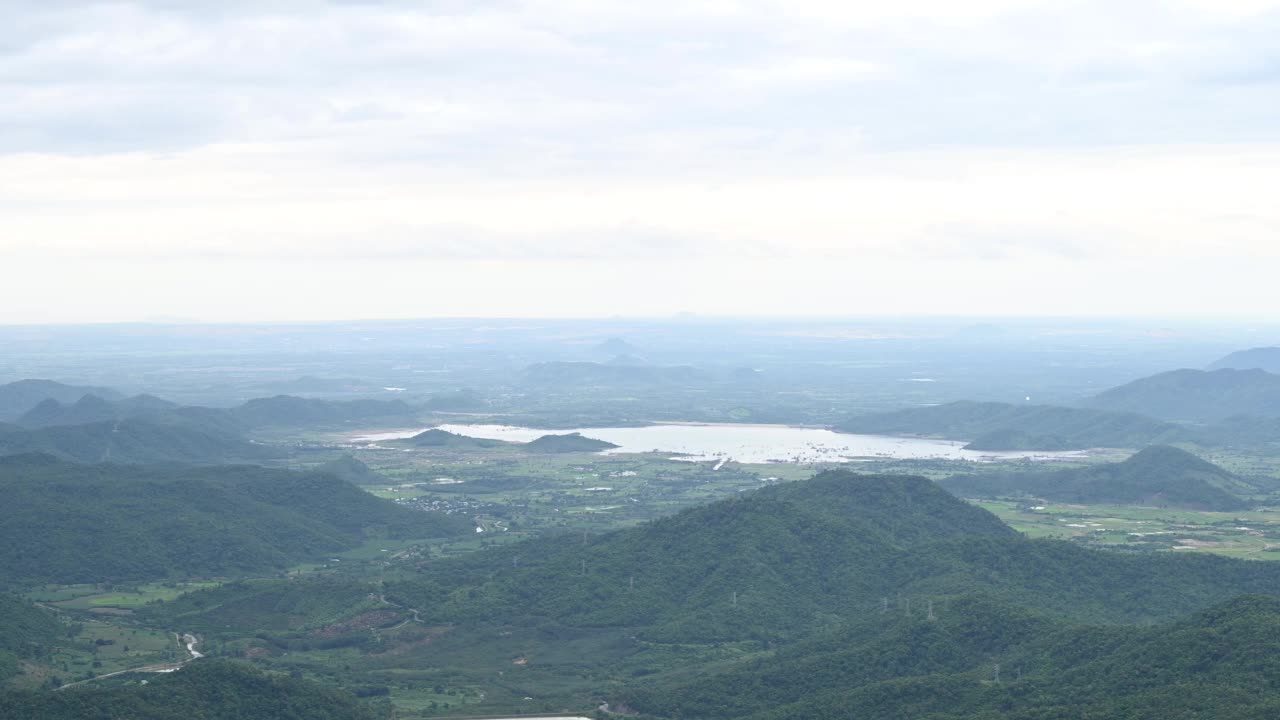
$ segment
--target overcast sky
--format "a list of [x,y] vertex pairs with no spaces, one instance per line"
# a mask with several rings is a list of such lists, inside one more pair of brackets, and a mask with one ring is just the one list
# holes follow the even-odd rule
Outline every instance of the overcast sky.
[[104,321],[170,317],[213,320],[474,316],[571,316],[703,314],[994,314],[1275,316],[1280,300],[1280,1],[1242,0],[1013,1],[630,0],[85,2],[0,0],[0,323]]

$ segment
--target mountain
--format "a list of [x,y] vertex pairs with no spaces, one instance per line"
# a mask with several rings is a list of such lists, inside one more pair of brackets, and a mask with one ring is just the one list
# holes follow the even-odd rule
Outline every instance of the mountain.
[[200,577],[276,570],[357,546],[371,533],[410,538],[444,536],[472,530],[471,522],[462,518],[410,510],[375,497],[334,476],[246,466],[182,467],[72,464],[46,455],[21,455],[0,460],[0,546],[11,550],[0,555],[0,584],[47,582],[72,583],[174,577]]
[[18,419],[19,424],[28,427],[44,427],[58,425],[78,425],[125,418],[164,414],[175,409],[178,405],[151,395],[140,395],[111,401],[94,394],[86,394],[73,404],[63,404],[52,398],[46,399]]
[[214,428],[203,427],[199,422],[162,423],[150,420],[128,418],[121,420],[99,422],[80,425],[60,425],[40,428],[0,431],[0,456],[35,452],[46,453],[77,462],[91,463],[107,461],[130,463],[174,463],[215,464],[229,462],[253,462],[275,456],[275,451],[267,446],[252,443],[242,437]]
[[1064,503],[1141,505],[1219,511],[1245,510],[1249,505],[1226,489],[1247,484],[1244,480],[1188,452],[1169,446],[1152,446],[1142,450],[1123,462],[1048,472],[1004,473],[953,476],[940,482],[944,487],[964,497],[996,497],[1029,496]]
[[0,593],[0,686],[19,671],[19,661],[42,654],[55,645],[60,638],[64,637],[64,627],[51,613],[15,596]]
[[1238,370],[1259,369],[1273,373],[1280,374],[1280,347],[1260,347],[1232,353],[1222,358],[1208,366],[1207,370],[1234,369]]
[[348,454],[320,466],[317,470],[324,473],[331,474],[354,485],[365,485],[387,483],[387,478],[373,471],[363,462]]
[[774,486],[587,541],[572,537],[547,538],[432,564],[422,575],[389,588],[406,605],[424,609],[424,621],[435,623],[475,623],[502,617],[581,628],[623,628],[645,642],[791,641],[840,618],[853,618],[886,597],[936,598],[981,590],[1046,611],[1093,621],[1161,620],[1243,592],[1280,593],[1280,566],[1203,556],[1117,554],[1083,548],[1066,541],[1027,540],[987,512],[959,500],[926,479],[906,476],[863,476],[832,470],[807,481]]
[[0,420],[16,419],[46,400],[53,400],[60,403],[74,403],[88,393],[109,400],[119,399],[120,394],[112,390],[100,387],[68,385],[54,381],[38,379],[27,379],[0,385]]
[[552,386],[628,386],[701,384],[713,379],[707,372],[688,366],[666,366],[607,364],[591,362],[545,362],[529,366],[523,373],[523,381],[529,385]]
[[229,411],[233,417],[247,427],[282,426],[337,426],[353,422],[380,419],[392,419],[401,420],[414,417],[416,413],[408,404],[398,400],[365,400],[333,401],[280,395],[274,397],[253,399]]
[[485,448],[499,447],[510,444],[497,440],[471,437],[457,434],[435,428],[432,428],[400,442],[415,447]]
[[608,442],[583,436],[579,432],[560,435],[553,434],[542,436],[526,444],[524,448],[532,452],[551,453],[596,452],[616,448],[621,446]]
[[1132,413],[1117,413],[1088,409],[1038,405],[1018,405],[990,402],[959,401],[942,405],[907,409],[855,417],[835,427],[840,432],[867,434],[903,434],[936,436],[970,441],[968,448],[978,450],[1071,450],[1098,447],[1140,447],[1189,439],[1193,433],[1178,426]]
[[1231,718],[1237,720],[1272,717],[1280,708],[1280,602],[1271,597],[1241,596],[1175,622],[1143,628],[1072,626],[985,598],[967,598],[936,609],[932,620],[921,611],[906,617],[897,606],[879,616],[871,632],[845,633],[699,677],[681,677],[621,692],[626,708],[659,717],[698,717],[710,720],[736,720],[926,718],[937,720],[1151,719]]
[[0,693],[0,714],[7,720],[97,720],[101,718],[129,718],[133,720],[258,720],[296,719],[319,720],[374,720],[378,715],[358,702],[354,695],[315,682],[265,673],[249,666],[224,660],[208,659],[194,662],[173,673],[147,675],[145,682],[109,687],[89,686],[58,691],[14,691]]
[[1184,422],[1209,423],[1240,415],[1264,417],[1280,417],[1280,376],[1257,369],[1242,370],[1226,369],[1207,371],[1184,369],[1162,373],[1105,391],[1087,401],[1091,407],[1118,412],[1136,412],[1163,419]]

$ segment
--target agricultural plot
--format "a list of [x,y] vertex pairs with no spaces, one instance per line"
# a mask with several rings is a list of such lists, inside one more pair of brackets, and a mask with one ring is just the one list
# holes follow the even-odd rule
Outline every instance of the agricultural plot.
[[1163,550],[1183,552],[1208,552],[1227,556],[1263,560],[1280,560],[1280,512],[1269,510],[1227,513],[1126,506],[1038,505],[1008,501],[974,501],[980,506],[992,512],[1014,528],[1031,536],[1070,538],[1086,544],[1133,550]]

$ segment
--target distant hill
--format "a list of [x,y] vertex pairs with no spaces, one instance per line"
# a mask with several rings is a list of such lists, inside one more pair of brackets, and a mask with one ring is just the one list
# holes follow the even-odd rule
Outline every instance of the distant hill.
[[1259,369],[1280,375],[1280,347],[1260,347],[1232,353],[1222,358],[1208,366],[1207,370],[1235,369],[1240,370]]
[[1135,412],[1163,419],[1185,422],[1209,423],[1240,415],[1264,417],[1280,417],[1280,376],[1259,369],[1241,370],[1226,369],[1210,371],[1185,369],[1167,372],[1141,379],[1104,392],[1086,401],[1089,406],[1110,411]]
[[1196,440],[1199,444],[1209,447],[1231,448],[1267,454],[1280,452],[1280,417],[1265,418],[1245,416],[1233,416],[1208,426],[1197,429]]
[[347,482],[357,485],[379,484],[387,482],[386,478],[370,469],[367,465],[349,454],[319,466],[318,471],[334,475]]
[[523,382],[534,385],[583,386],[678,385],[704,383],[712,379],[709,373],[690,366],[669,366],[609,364],[590,362],[547,362],[529,366],[523,373]]
[[525,448],[531,452],[552,453],[598,452],[619,447],[618,445],[608,442],[583,436],[579,432],[560,435],[546,435],[538,438],[526,444]]
[[354,422],[378,419],[403,419],[415,417],[416,412],[408,404],[398,400],[365,400],[333,401],[281,395],[275,397],[254,399],[230,410],[231,415],[238,421],[248,427],[283,426],[338,426]]
[[252,443],[240,436],[202,426],[199,422],[169,424],[148,420],[128,418],[80,425],[59,425],[41,428],[0,431],[0,456],[34,452],[46,453],[77,462],[90,463],[109,461],[128,463],[173,463],[214,464],[230,462],[254,462],[276,456],[277,451],[267,446]]
[[64,627],[53,614],[16,596],[0,593],[0,687],[10,677],[18,672],[20,660],[44,654],[64,636]]
[[965,497],[992,497],[1031,496],[1064,503],[1143,505],[1222,511],[1246,510],[1248,504],[1224,488],[1240,486],[1242,479],[1183,450],[1165,446],[1153,446],[1142,450],[1123,462],[1048,472],[1041,472],[958,475],[941,481],[942,486]]
[[93,423],[124,418],[163,414],[174,410],[178,405],[151,395],[140,395],[112,401],[93,394],[86,394],[74,403],[64,404],[52,398],[46,399],[18,419],[18,424],[29,427],[44,427],[58,425],[72,425]]
[[191,663],[175,673],[147,675],[146,682],[106,687],[88,686],[59,691],[20,691],[0,692],[0,706],[5,720],[97,720],[101,718],[128,718],[136,720],[257,720],[303,719],[310,720],[373,720],[378,716],[350,694],[315,682],[262,672],[248,665],[220,659],[207,659]]
[[0,420],[15,420],[47,399],[66,404],[75,402],[89,393],[108,400],[120,399],[121,395],[113,390],[101,387],[68,385],[54,381],[38,379],[29,379],[0,385]]
[[848,433],[933,436],[970,441],[968,448],[978,450],[1071,450],[1098,447],[1140,447],[1189,439],[1193,433],[1181,427],[1132,413],[1117,413],[1088,409],[1038,405],[1018,405],[990,402],[959,401],[947,404],[859,416],[839,424],[837,430]]
[[39,454],[0,458],[0,546],[22,550],[0,554],[0,584],[47,582],[71,583],[173,577],[210,576],[275,570],[359,545],[369,532],[404,537],[444,536],[472,530],[469,519],[410,510],[373,496],[332,475],[239,466],[195,468],[113,465],[77,465]]
[[405,440],[398,442],[417,447],[484,448],[499,447],[510,444],[498,440],[477,438],[456,434],[436,428],[432,428]]
[[849,632],[787,649],[773,656],[692,677],[677,675],[621,694],[628,708],[658,717],[697,717],[712,720],[766,720],[858,718],[928,718],[932,720],[1040,720],[1148,718],[1232,718],[1238,720],[1271,717],[1280,709],[1280,688],[1273,680],[1280,667],[1280,602],[1272,597],[1242,596],[1182,620],[1152,627],[1073,627],[985,598],[965,598],[936,611],[933,621],[920,612],[905,617],[898,606],[880,618],[874,629]]

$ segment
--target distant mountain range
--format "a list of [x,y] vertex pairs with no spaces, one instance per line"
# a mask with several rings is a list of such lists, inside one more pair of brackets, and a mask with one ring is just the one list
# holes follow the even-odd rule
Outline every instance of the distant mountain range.
[[19,455],[0,459],[0,547],[22,550],[0,553],[0,585],[39,582],[66,583],[209,576],[277,570],[359,545],[370,531],[398,537],[437,537],[472,531],[472,522],[465,518],[410,510],[369,494],[333,475],[239,466],[192,468],[67,463],[47,455]]
[[1227,369],[1208,371],[1182,369],[1154,375],[1103,392],[1087,401],[1090,407],[1111,411],[1139,413],[1160,419],[1193,423],[1213,423],[1237,416],[1280,417],[1280,376],[1260,369],[1237,370]]
[[44,401],[51,399],[61,403],[74,403],[85,395],[92,394],[107,400],[119,399],[122,395],[110,389],[101,387],[69,385],[44,379],[27,379],[0,385],[0,420],[15,420],[31,410]]
[[992,473],[954,476],[940,482],[947,489],[966,497],[1034,497],[1062,503],[1145,505],[1219,511],[1243,510],[1250,505],[1232,493],[1231,489],[1249,485],[1246,481],[1221,468],[1180,449],[1164,446],[1152,446],[1142,450],[1123,462],[1047,472]]
[[1260,369],[1268,372],[1280,374],[1280,347],[1259,347],[1232,353],[1208,366],[1207,370],[1235,369],[1239,370]]
[[838,425],[836,429],[843,432],[870,434],[904,434],[933,436],[970,441],[968,448],[978,450],[1073,450],[1100,447],[1142,447],[1153,444],[1191,440],[1194,434],[1184,427],[1135,414],[1054,406],[960,401],[947,404],[859,416]]
[[84,424],[55,426],[36,428],[0,428],[0,456],[34,452],[48,454],[81,463],[114,462],[139,464],[152,463],[185,463],[205,465],[233,462],[257,462],[279,456],[279,452],[269,446],[252,443],[240,435],[196,421],[160,421],[149,419],[127,418]]

